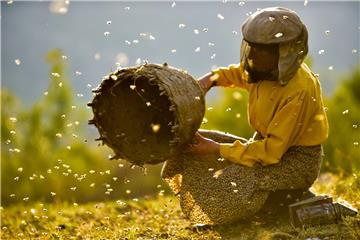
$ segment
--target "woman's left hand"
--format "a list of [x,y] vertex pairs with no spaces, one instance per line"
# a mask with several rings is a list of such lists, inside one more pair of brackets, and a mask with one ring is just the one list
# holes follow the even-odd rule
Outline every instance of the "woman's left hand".
[[214,154],[220,155],[220,144],[210,139],[204,137],[197,132],[194,137],[194,139],[195,143],[190,144],[186,150],[185,150],[187,153],[199,155]]

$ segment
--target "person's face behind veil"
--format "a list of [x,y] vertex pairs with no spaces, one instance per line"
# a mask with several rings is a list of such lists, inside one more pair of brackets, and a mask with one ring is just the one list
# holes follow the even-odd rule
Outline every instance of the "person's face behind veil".
[[248,69],[249,75],[252,81],[253,82],[257,82],[261,80],[269,80],[276,81],[278,78],[278,69],[279,51],[278,44],[263,44],[249,43],[250,48],[248,53],[247,62]]

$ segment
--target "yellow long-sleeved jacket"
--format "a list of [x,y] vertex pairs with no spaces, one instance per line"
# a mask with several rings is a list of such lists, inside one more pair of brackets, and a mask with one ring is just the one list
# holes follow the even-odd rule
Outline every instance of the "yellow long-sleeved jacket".
[[261,140],[250,141],[245,144],[237,141],[231,144],[220,144],[220,154],[221,156],[234,162],[248,166],[252,166],[257,162],[266,165],[274,164],[278,163],[285,152],[292,146],[311,146],[323,143],[328,138],[328,123],[326,114],[324,108],[321,93],[321,87],[319,81],[305,64],[302,64],[295,75],[285,86],[281,86],[277,81],[261,81],[257,83],[247,83],[246,76],[241,65],[231,65],[225,68],[220,68],[213,71],[213,79],[218,86],[231,87],[238,87],[246,89],[249,93],[248,118],[250,125],[254,128],[262,135],[263,139]]

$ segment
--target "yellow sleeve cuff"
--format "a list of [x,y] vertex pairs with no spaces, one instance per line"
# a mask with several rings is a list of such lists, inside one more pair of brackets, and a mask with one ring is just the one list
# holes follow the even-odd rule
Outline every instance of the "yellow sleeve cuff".
[[235,85],[230,81],[229,81],[224,72],[228,70],[227,68],[217,68],[219,69],[212,70],[212,74],[213,74],[210,80],[214,82],[216,82],[216,86],[229,87],[231,87]]
[[218,86],[228,87],[232,87],[236,86],[240,84],[241,86],[241,79],[242,67],[240,71],[240,65],[238,64],[232,64],[227,67],[221,67],[212,71],[213,75],[213,76],[211,80],[216,82]]
[[241,164],[246,166],[251,167],[256,163],[250,159],[246,160],[247,159],[243,158],[247,146],[246,144],[242,144],[241,142],[237,140],[232,144],[227,144],[221,143],[220,146],[220,156],[231,161],[235,163]]
[[211,80],[216,82],[217,87],[218,86],[229,87],[234,87],[236,86],[242,88],[248,89],[246,78],[247,80],[247,74],[244,70],[243,64],[232,64],[227,67],[223,67],[216,69],[212,71],[213,75]]

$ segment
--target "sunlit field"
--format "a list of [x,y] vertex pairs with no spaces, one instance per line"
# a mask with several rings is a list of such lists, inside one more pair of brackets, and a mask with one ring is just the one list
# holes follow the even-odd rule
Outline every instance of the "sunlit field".
[[[65,202],[53,204],[37,202],[29,204],[19,204],[1,209],[2,223],[1,239],[129,239],[250,239],[300,239],[332,239],[337,240],[342,239],[347,240],[360,238],[360,218],[344,218],[341,223],[303,228],[293,228],[286,220],[273,218],[261,218],[255,217],[246,221],[240,222],[225,226],[217,226],[204,229],[200,229],[193,226],[184,218],[176,198],[171,196],[165,196],[160,192],[158,196],[146,197],[140,199],[108,201],[79,204]],[[315,185],[313,190],[318,193],[330,193],[339,201],[349,200],[355,207],[360,208],[360,187],[358,179],[339,182],[338,177],[331,175],[323,175]]]
[[[37,3],[33,2],[1,1],[2,39],[1,134],[1,239],[227,239],[252,239],[345,240],[360,239],[360,216],[344,217],[338,223],[294,228],[287,219],[270,216],[257,216],[228,225],[196,227],[182,213],[179,201],[159,175],[163,164],[136,166],[123,159],[113,160],[114,152],[100,141],[98,129],[88,123],[93,117],[92,108],[86,104],[94,98],[93,90],[98,86],[105,75],[123,68],[148,63],[167,63],[186,72],[196,78],[215,68],[239,62],[239,45],[242,38],[240,27],[243,20],[258,8],[276,4],[292,8],[302,16],[309,29],[309,54],[305,61],[315,72],[322,84],[325,108],[330,127],[329,137],[323,145],[324,155],[320,174],[311,190],[318,195],[329,195],[337,202],[348,204],[356,209],[360,209],[360,107],[359,26],[351,20],[359,18],[359,2],[331,3],[306,1],[298,2],[249,2],[245,1],[189,2],[176,1],[162,2],[91,2],[53,1]],[[224,131],[247,138],[251,137],[255,130],[249,127],[247,113],[248,94],[239,88],[211,90],[206,97],[206,109],[201,128]]]

